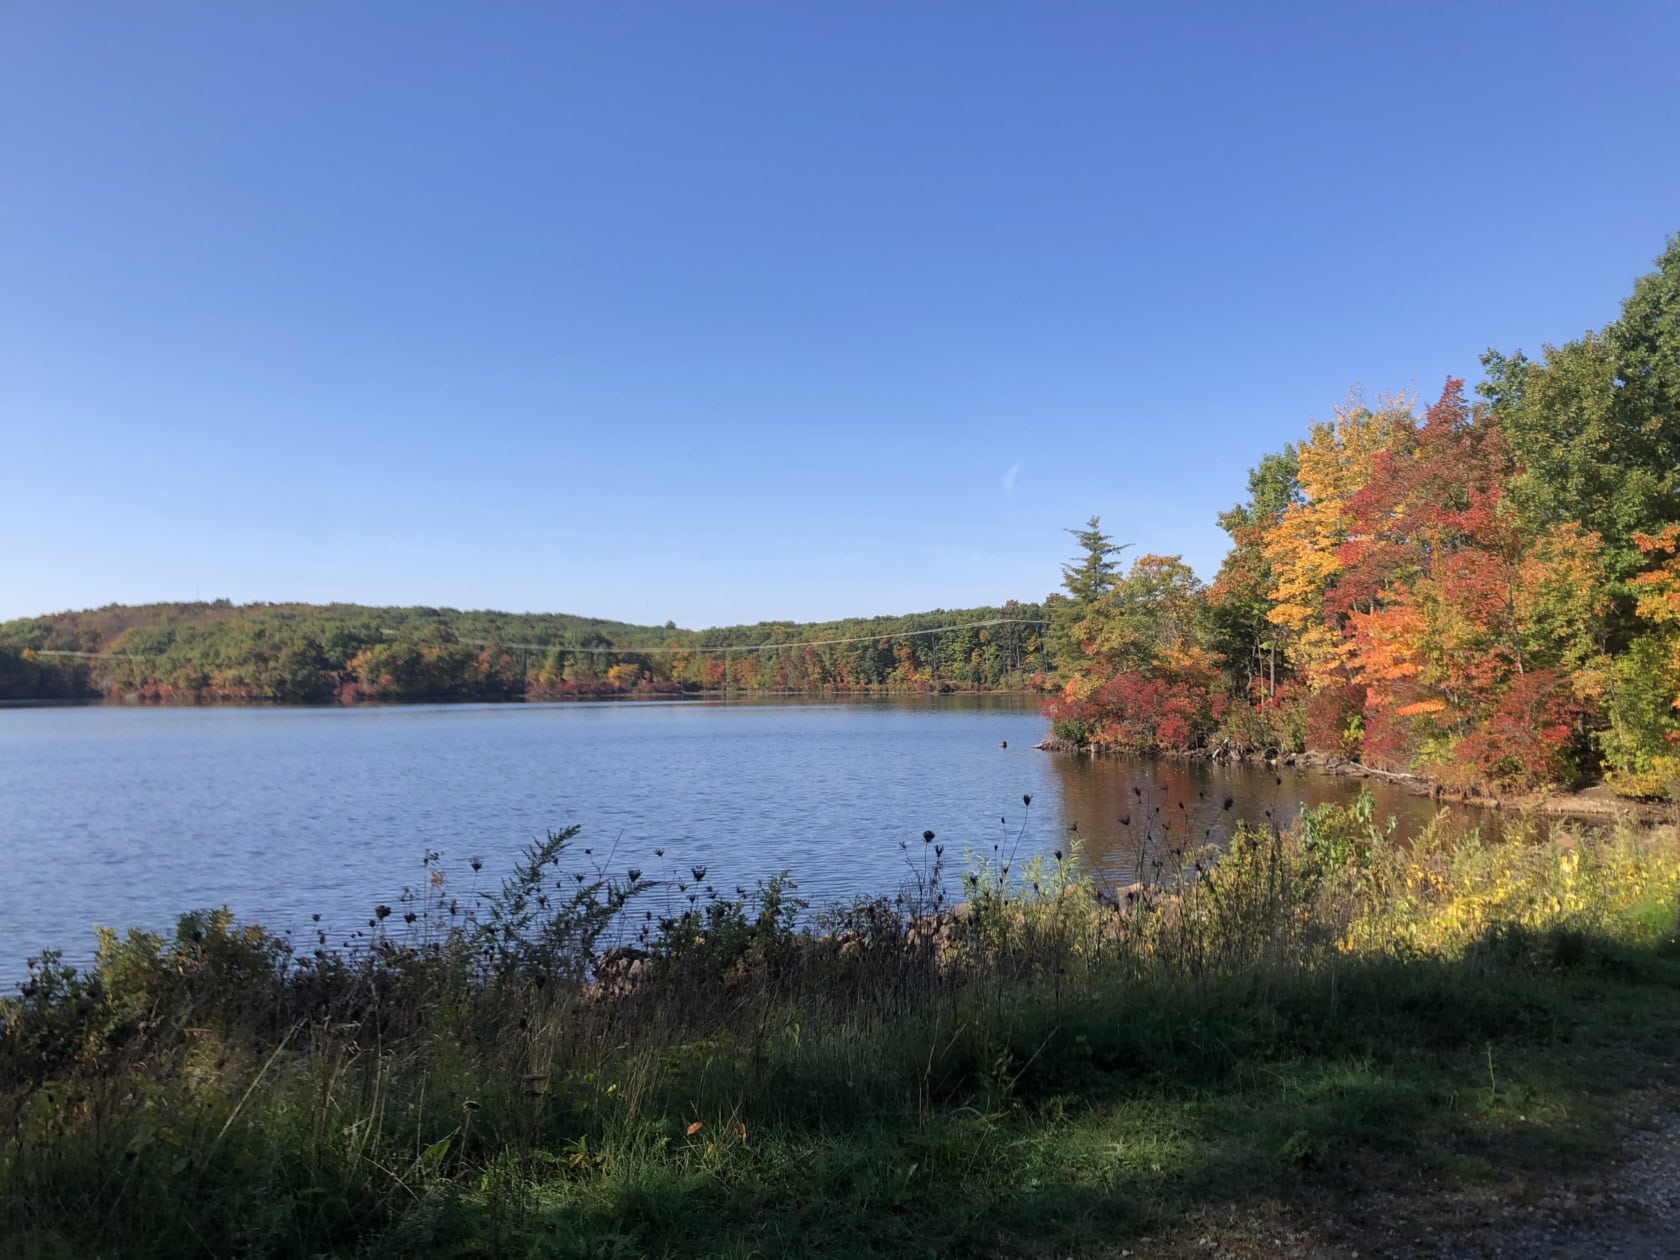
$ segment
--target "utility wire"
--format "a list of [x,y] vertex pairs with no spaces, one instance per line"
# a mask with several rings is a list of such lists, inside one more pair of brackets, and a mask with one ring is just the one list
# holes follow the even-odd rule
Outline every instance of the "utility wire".
[[[501,647],[525,651],[558,652],[578,654],[639,655],[696,653],[701,654],[722,654],[810,647],[836,646],[939,634],[1005,625],[1046,626],[1043,620],[1002,618],[990,620],[916,630],[897,630],[862,636],[832,639],[737,645],[704,645],[633,647],[519,643],[482,639],[458,639],[463,644],[484,647],[496,642]],[[37,656],[60,656],[93,659],[117,659],[144,660],[164,654],[114,653],[24,648]]]
[[[641,648],[530,644],[501,641],[498,646],[522,650],[581,653],[637,655],[665,653],[723,653],[774,650],[802,647],[842,645],[947,633],[963,630],[1011,624],[1043,626],[1043,621],[1004,618],[956,625],[905,631],[891,631],[870,635],[833,639],[737,645],[710,645],[662,646]],[[462,638],[461,642],[476,646],[488,646],[493,640]]]

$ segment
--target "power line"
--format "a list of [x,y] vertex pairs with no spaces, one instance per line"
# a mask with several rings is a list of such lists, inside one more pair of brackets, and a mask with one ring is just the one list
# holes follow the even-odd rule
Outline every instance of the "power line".
[[[463,644],[484,647],[495,643],[500,647],[525,651],[610,655],[697,654],[723,654],[811,647],[837,646],[940,634],[1005,625],[1023,625],[1043,628],[1044,620],[1000,618],[989,620],[915,630],[892,630],[869,635],[843,638],[757,644],[632,647],[583,645],[517,643],[483,639],[458,639]],[[25,648],[33,654],[95,659],[145,660],[164,654],[113,653]]]
[[[578,653],[635,655],[694,653],[721,654],[818,646],[830,646],[874,642],[884,639],[907,638],[1003,625],[1025,625],[1043,627],[1046,623],[1041,620],[1003,618],[984,621],[917,630],[887,631],[870,635],[832,639],[737,645],[711,645],[663,646],[636,648],[626,647],[498,642],[501,647],[521,650]],[[480,639],[461,639],[460,642],[475,646],[488,646],[499,641]]]
[[[124,653],[103,653],[83,651],[61,650],[29,648],[18,649],[36,656],[60,656],[93,659],[120,659],[139,660],[150,659],[146,654]],[[150,654],[154,656],[162,654]]]

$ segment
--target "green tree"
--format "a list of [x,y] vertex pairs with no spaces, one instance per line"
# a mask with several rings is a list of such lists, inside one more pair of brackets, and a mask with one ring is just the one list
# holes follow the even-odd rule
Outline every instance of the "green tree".
[[1277,579],[1265,550],[1265,539],[1289,506],[1299,501],[1298,458],[1292,445],[1281,452],[1266,454],[1248,475],[1249,500],[1219,515],[1216,523],[1231,536],[1232,546],[1207,594],[1210,643],[1228,662],[1238,694],[1249,694],[1257,681],[1264,681],[1264,695],[1274,695],[1279,677],[1282,628],[1268,620]]
[[1100,517],[1093,515],[1088,521],[1085,529],[1065,529],[1078,540],[1081,552],[1074,563],[1062,565],[1064,585],[1073,601],[1089,604],[1096,602],[1113,589],[1118,571],[1114,558],[1130,544],[1116,544],[1100,527]]
[[1488,379],[1479,390],[1490,402],[1522,471],[1512,482],[1512,498],[1533,524],[1540,528],[1571,519],[1602,536],[1612,576],[1622,580],[1641,569],[1644,562],[1632,536],[1680,519],[1680,239],[1677,235],[1657,262],[1657,271],[1640,278],[1617,319],[1604,329],[1557,347],[1547,346],[1540,361],[1490,350],[1482,358]]
[[1117,544],[1100,528],[1100,517],[1093,515],[1084,529],[1067,529],[1078,541],[1080,552],[1071,563],[1063,564],[1062,569],[1067,598],[1047,605],[1049,613],[1048,639],[1053,660],[1063,673],[1076,672],[1085,654],[1085,647],[1098,638],[1116,583],[1118,568],[1115,558],[1131,544]]

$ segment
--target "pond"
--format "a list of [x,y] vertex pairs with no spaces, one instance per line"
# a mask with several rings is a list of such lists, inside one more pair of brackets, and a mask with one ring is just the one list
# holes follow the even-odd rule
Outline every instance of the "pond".
[[[1286,770],[1064,755],[1035,750],[1047,727],[1031,697],[984,695],[874,699],[820,704],[786,701],[318,708],[53,708],[0,710],[0,981],[20,977],[25,956],[50,946],[77,960],[91,956],[93,924],[167,930],[181,911],[227,904],[240,919],[310,937],[315,913],[337,936],[364,924],[372,907],[423,883],[422,855],[436,850],[452,890],[465,895],[494,886],[530,840],[573,823],[581,827],[567,870],[640,868],[654,878],[706,867],[705,881],[726,892],[786,869],[817,908],[860,894],[895,894],[923,861],[922,832],[935,831],[954,889],[967,853],[991,856],[993,844],[1019,845],[1019,859],[1063,847],[1076,825],[1087,863],[1118,884],[1134,878],[1139,826],[1156,809],[1155,836],[1216,841],[1233,817],[1291,819],[1303,805],[1352,798],[1359,783]],[[1374,784],[1378,811],[1413,829],[1434,815],[1430,801]]]

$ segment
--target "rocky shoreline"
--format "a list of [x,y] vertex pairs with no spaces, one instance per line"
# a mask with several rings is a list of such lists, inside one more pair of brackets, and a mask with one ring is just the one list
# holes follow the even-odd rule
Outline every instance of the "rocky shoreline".
[[1417,774],[1388,771],[1345,758],[1319,753],[1247,748],[1228,742],[1197,750],[1144,753],[1047,737],[1035,745],[1035,749],[1072,755],[1149,757],[1288,768],[1338,777],[1383,780],[1417,796],[1429,797],[1440,803],[1503,811],[1535,813],[1545,816],[1610,821],[1625,819],[1650,825],[1680,820],[1680,806],[1663,802],[1622,797],[1600,784],[1577,791],[1558,790],[1500,795],[1488,789],[1472,790],[1451,789]]

